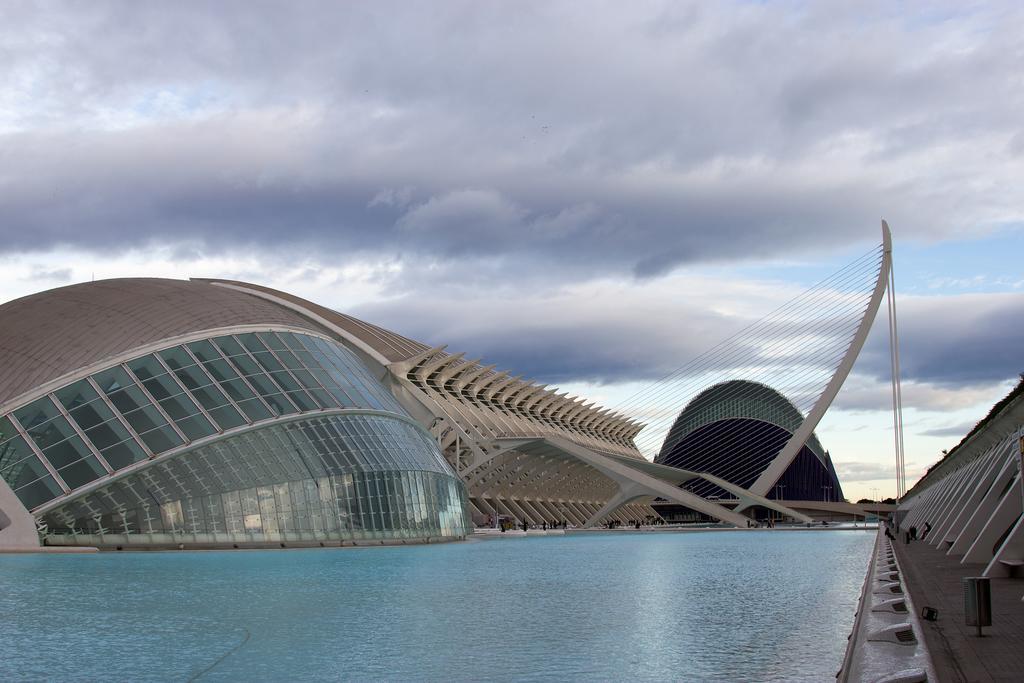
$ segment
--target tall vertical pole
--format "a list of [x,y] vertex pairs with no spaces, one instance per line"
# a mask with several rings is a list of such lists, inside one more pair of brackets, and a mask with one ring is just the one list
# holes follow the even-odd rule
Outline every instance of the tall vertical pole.
[[896,471],[897,499],[902,498],[906,491],[902,405],[902,400],[898,335],[898,327],[896,311],[893,268],[890,266],[887,290],[888,290],[889,337],[892,385],[894,447],[896,459]]

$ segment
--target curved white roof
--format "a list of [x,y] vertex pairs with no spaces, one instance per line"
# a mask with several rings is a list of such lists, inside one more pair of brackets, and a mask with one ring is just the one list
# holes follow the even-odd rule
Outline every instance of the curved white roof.
[[0,405],[50,381],[91,364],[164,339],[206,330],[241,325],[275,325],[301,328],[321,333],[325,332],[306,318],[277,305],[246,294],[203,282],[148,278],[127,278],[95,281],[45,291],[8,302],[0,307]]

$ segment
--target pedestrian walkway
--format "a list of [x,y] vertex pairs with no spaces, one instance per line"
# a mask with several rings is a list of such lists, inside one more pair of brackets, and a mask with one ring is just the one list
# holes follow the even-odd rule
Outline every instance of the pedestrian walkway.
[[965,625],[962,577],[981,576],[985,566],[981,564],[960,564],[960,556],[946,556],[941,550],[920,541],[905,544],[902,537],[894,543],[905,583],[918,610],[927,605],[938,610],[938,618],[935,622],[922,621],[924,635],[940,681],[977,683],[991,681],[1020,683],[1024,677],[1024,578],[995,578],[991,580],[992,611],[992,626],[984,629],[984,637],[976,637],[976,627]]

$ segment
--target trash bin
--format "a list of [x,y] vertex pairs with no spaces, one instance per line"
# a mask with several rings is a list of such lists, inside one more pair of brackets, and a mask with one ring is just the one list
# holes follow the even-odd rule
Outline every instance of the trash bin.
[[991,626],[991,600],[990,579],[986,577],[965,577],[963,580],[965,620],[966,625],[977,627],[977,636],[982,636],[982,627]]

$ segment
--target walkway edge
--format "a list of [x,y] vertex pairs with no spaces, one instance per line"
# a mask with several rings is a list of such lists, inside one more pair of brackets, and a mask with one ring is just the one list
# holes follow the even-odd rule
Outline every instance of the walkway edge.
[[841,669],[836,676],[839,683],[914,683],[924,681],[939,681],[924,638],[924,633],[915,607],[903,579],[903,572],[891,543],[880,527],[869,563],[854,623]]

